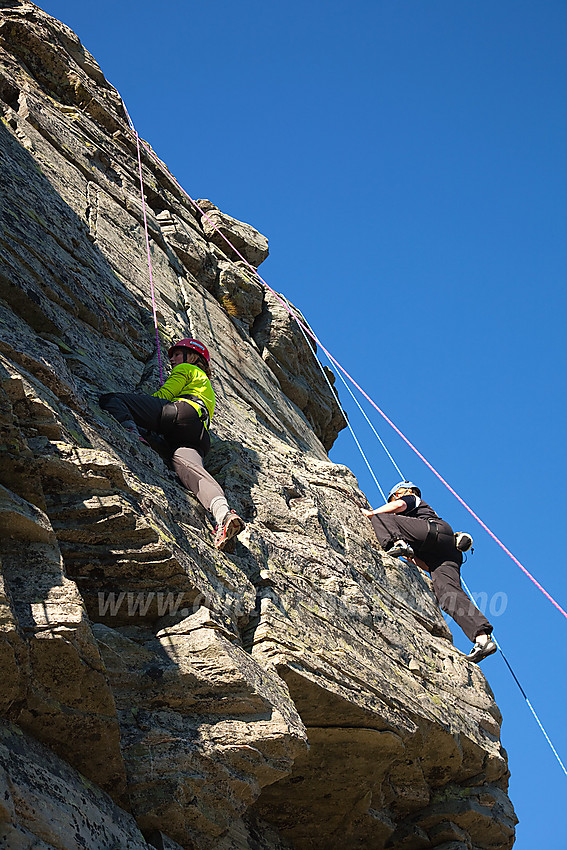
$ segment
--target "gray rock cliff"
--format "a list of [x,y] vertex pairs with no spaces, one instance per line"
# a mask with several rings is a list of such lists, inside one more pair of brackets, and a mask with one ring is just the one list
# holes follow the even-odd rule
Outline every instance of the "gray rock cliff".
[[[230,553],[214,550],[208,516],[155,450],[134,442],[97,404],[98,395],[111,389],[153,392],[159,383],[135,145],[121,99],[74,33],[27,1],[0,0],[0,645],[0,847],[15,848],[282,850],[312,848],[494,850],[513,846],[515,815],[507,794],[507,761],[499,739],[501,716],[482,672],[455,649],[425,577],[382,552],[359,509],[367,504],[351,471],[328,460],[327,452],[345,422],[307,342],[290,316],[180,191],[167,169],[143,148],[143,171],[162,351],[176,338],[195,335],[211,347],[218,404],[207,465],[249,524]],[[202,200],[201,207],[253,266],[266,259],[268,241],[254,229]]]

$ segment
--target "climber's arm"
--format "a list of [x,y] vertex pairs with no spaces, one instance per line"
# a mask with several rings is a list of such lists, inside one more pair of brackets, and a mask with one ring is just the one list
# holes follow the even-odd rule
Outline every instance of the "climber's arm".
[[178,370],[174,368],[170,375],[158,391],[156,391],[153,395],[157,397],[169,400],[179,397],[187,383],[187,379],[182,370]]
[[363,510],[363,514],[368,517],[378,514],[387,513],[401,513],[407,509],[407,503],[402,499],[398,499],[385,504],[376,509],[369,511]]

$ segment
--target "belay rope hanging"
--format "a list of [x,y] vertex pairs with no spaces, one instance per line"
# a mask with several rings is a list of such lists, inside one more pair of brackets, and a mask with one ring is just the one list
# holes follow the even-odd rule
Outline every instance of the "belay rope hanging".
[[[567,612],[547,591],[523,565],[415,446],[327,349],[312,330],[294,311],[287,300],[274,290],[251,264],[220,230],[198,204],[183,188],[172,174],[168,171],[168,177],[250,270],[255,279],[259,280],[296,322],[305,338],[310,337],[325,354],[331,364],[335,366],[340,378],[354,400],[400,476],[405,480],[404,476],[381,438],[345,380],[345,376],[407,445],[499,546],[567,620]],[[145,199],[140,141],[148,155],[159,168],[165,167],[154,152],[139,136],[122,100],[130,128],[136,140],[141,197],[149,272],[152,304],[160,378],[163,381],[159,335]],[[564,764],[501,648],[497,643],[501,655],[554,755],[566,776],[567,770]],[[336,394],[326,374],[317,354],[313,352],[325,379],[344,416],[352,436],[382,496],[386,502],[386,497],[354,431],[341,407]],[[473,604],[474,599],[466,584],[461,581]]]

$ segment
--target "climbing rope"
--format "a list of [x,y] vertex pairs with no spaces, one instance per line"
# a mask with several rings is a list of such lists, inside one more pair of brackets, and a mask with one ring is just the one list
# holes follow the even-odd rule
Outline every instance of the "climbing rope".
[[[499,642],[492,636],[507,667],[529,708],[548,744],[563,771],[567,776],[567,769],[527,695],[504,653]],[[385,502],[386,497],[375,476],[371,466],[366,457],[342,407],[316,352],[312,352],[331,391],[335,397],[356,443],[372,474]],[[338,372],[345,386],[372,428],[376,436],[400,475],[401,479],[406,480],[404,476],[355,397],[340,372]],[[461,578],[461,582],[472,603],[476,604],[473,596],[465,581]],[[293,310],[292,312],[290,302],[286,299],[289,311],[297,320],[297,316]],[[306,341],[309,345],[308,338],[300,323],[298,323]]]
[[138,134],[131,121],[130,116],[126,112],[132,131],[135,136],[137,149],[142,206],[148,264],[154,325],[156,334],[156,341],[160,381],[163,385],[163,377],[160,346],[156,304],[151,257],[147,219],[143,178],[140,144],[140,140]]
[[[567,777],[567,769],[551,740],[548,734],[516,675],[504,653],[500,644],[493,635],[491,640],[494,640],[503,659],[536,721],[547,742],[559,764]],[[466,583],[461,576],[461,583],[472,603],[476,604],[472,594]]]
[[[357,405],[360,411],[377,438],[388,457],[394,466],[400,477],[403,481],[407,480],[391,454],[369,418],[344,378],[340,371],[338,375],[349,393]],[[385,501],[387,501],[385,495],[384,497]]]
[[[387,501],[386,496],[362,447],[348,419],[348,417],[341,404],[337,394],[332,385],[325,371],[323,366],[315,352],[313,352],[317,363],[324,378],[331,392],[332,397],[335,399],[344,418],[347,426],[359,451],[365,462],[371,474],[384,501]],[[303,328],[303,323],[297,323],[309,348],[313,350],[308,338]],[[289,313],[297,319],[291,308],[291,306],[286,298]]]
[[[335,389],[331,384],[326,372],[316,352],[313,351],[316,361],[325,380],[343,415],[349,429],[366,463],[384,501],[388,500],[369,462],[366,457],[344,410]],[[388,457],[396,469],[401,479],[406,481],[405,477],[366,413],[354,395],[340,372],[339,377],[358,407],[360,411],[374,433]],[[304,323],[298,322],[299,327],[307,343],[311,347],[306,333],[303,327]],[[289,309],[291,305],[289,301],[285,299]],[[297,320],[297,316],[290,310],[290,312]],[[314,336],[313,332],[310,333]]]

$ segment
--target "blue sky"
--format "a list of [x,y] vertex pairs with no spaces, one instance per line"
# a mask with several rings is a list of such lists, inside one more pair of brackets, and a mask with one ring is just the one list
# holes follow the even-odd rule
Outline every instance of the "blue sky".
[[[209,198],[229,214],[251,223],[269,237],[271,254],[259,272],[303,311],[321,340],[563,607],[567,607],[562,492],[567,474],[564,445],[566,273],[567,4],[553,0],[540,3],[521,0],[289,0],[285,3],[173,0],[160,6],[146,0],[45,0],[41,7],[73,28],[121,93],[138,130],[194,198]],[[564,720],[566,622],[379,417],[368,411],[406,476],[421,484],[425,497],[453,526],[473,532],[477,549],[462,574],[473,591],[485,593],[495,612],[506,594],[505,612],[494,618],[496,636],[565,762],[567,758],[567,730]],[[567,847],[561,799],[567,782],[499,655],[482,664],[504,716],[502,739],[510,758],[510,793],[519,817],[516,850]],[[341,396],[384,489],[396,482],[397,474],[343,388]],[[381,500],[348,432],[342,432],[331,458],[352,467],[374,506]],[[456,645],[468,650],[468,643],[454,627]]]

